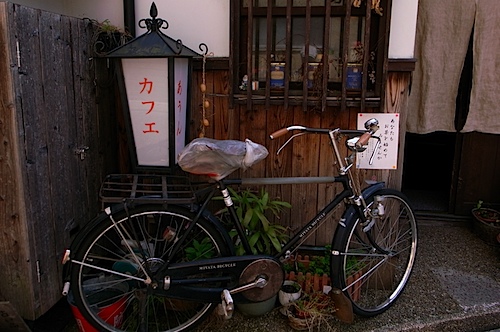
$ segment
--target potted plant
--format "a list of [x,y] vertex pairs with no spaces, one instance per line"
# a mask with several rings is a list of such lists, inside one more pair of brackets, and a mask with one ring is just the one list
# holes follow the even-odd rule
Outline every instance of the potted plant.
[[330,286],[330,252],[329,248],[332,246],[327,245],[322,255],[305,256],[297,255],[291,258],[283,263],[286,275],[286,279],[298,282],[301,286],[303,292],[310,293],[324,290],[325,288]]
[[[257,254],[270,255],[274,252],[279,252],[282,246],[288,238],[287,229],[279,224],[272,223],[268,217],[272,216],[278,219],[281,211],[292,206],[288,203],[277,199],[271,199],[268,192],[262,189],[256,193],[248,188],[240,193],[229,187],[238,219],[239,219],[249,243],[252,253]],[[252,316],[258,316],[266,313],[273,308],[276,302],[277,294],[265,302],[237,304],[237,306],[244,314]],[[235,244],[236,254],[241,255],[246,254],[241,241],[236,230],[230,229],[229,234]],[[219,215],[227,211],[226,207],[217,213]],[[215,199],[223,199],[219,197]]]
[[101,22],[94,20],[90,20],[93,29],[92,44],[94,48],[94,52],[97,56],[101,56],[105,55],[109,52],[117,47],[122,45],[132,39],[132,36],[127,32],[123,31],[115,25],[111,24],[109,20],[107,19]]
[[484,241],[489,244],[495,245],[499,245],[499,241],[497,239],[500,233],[500,212],[494,209],[485,206],[483,201],[479,200],[475,208],[472,209],[472,214],[474,218],[474,229],[477,235]]
[[472,211],[473,216],[477,219],[482,222],[496,224],[494,223],[499,223],[500,226],[500,212],[499,212],[494,209],[486,207],[483,206],[484,201],[480,200],[479,200],[476,206]]
[[[267,216],[271,215],[278,219],[282,210],[291,207],[290,203],[275,199],[270,199],[268,192],[263,189],[256,193],[248,189],[242,192],[238,193],[233,189],[229,187],[238,218],[244,230],[253,254],[259,254],[270,255],[281,250],[281,248],[288,238],[287,229],[279,224],[272,223]],[[235,229],[231,229],[229,233],[236,247],[236,254],[241,255],[245,254],[243,246],[238,234]],[[222,209],[218,214],[224,213],[228,209]]]
[[302,293],[301,285],[294,281],[290,280],[285,280],[279,292],[279,300],[281,304],[281,305],[286,306],[299,299]]
[[329,330],[328,320],[334,317],[336,311],[335,304],[330,296],[321,292],[313,292],[313,293],[305,295],[298,300],[292,303],[288,311],[288,317],[290,326],[295,329],[300,330],[317,328],[319,330]]

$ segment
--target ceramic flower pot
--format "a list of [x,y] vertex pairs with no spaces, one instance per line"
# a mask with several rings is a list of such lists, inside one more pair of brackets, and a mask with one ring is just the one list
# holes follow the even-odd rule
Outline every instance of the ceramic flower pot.
[[255,317],[263,315],[271,311],[275,307],[276,301],[277,296],[275,295],[267,300],[259,302],[247,303],[237,303],[236,305],[238,309],[243,315]]
[[293,281],[289,280],[285,280],[280,290],[278,295],[281,305],[286,306],[300,298],[302,292],[301,288],[299,284]]

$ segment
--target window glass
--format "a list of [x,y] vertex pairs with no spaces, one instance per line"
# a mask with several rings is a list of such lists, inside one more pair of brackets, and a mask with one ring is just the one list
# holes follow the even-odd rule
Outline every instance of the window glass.
[[[273,101],[280,100],[279,96],[300,96],[305,99],[322,97],[322,104],[339,101],[340,95],[343,101],[359,94],[364,98],[381,96],[382,78],[383,61],[387,51],[378,48],[386,44],[384,34],[386,27],[385,17],[377,14],[376,10],[367,10],[370,14],[370,26],[365,28],[367,11],[366,4],[372,1],[361,1],[359,8],[353,5],[348,12],[345,0],[272,0],[235,0],[230,3],[240,7],[232,13],[239,13],[239,17],[234,19],[235,40],[233,70],[235,80],[232,85],[234,94],[245,95],[237,97],[242,101],[254,98],[262,101],[262,95],[266,96],[266,103],[273,94]],[[381,7],[388,5],[387,0],[381,0]],[[248,89],[250,82],[253,90]],[[251,2],[253,7],[247,8]],[[365,36],[370,37],[365,42]],[[364,52],[369,52],[367,57]]]

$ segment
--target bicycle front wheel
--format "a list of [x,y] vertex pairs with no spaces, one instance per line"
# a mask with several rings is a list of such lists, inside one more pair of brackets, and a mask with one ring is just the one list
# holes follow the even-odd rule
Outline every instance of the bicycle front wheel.
[[[76,305],[87,321],[101,331],[179,331],[191,329],[205,318],[216,305],[212,303],[201,303],[169,298],[159,291],[154,279],[155,274],[167,261],[174,263],[205,259],[227,255],[229,251],[221,235],[211,223],[201,217],[192,228],[194,215],[187,209],[170,205],[166,211],[160,205],[146,205],[122,210],[110,216],[103,213],[94,227],[80,243],[72,260],[71,289]],[[173,247],[180,244],[180,249],[174,254],[172,253]],[[182,243],[178,243],[188,230],[186,240]],[[153,279],[152,283],[146,282],[147,276]]]
[[345,226],[339,225],[334,238],[332,262],[333,280],[334,286],[342,290],[351,301],[353,305],[353,310],[356,314],[367,317],[379,314],[388,309],[401,294],[408,281],[415,261],[417,246],[417,227],[414,214],[405,196],[400,192],[389,189],[381,189],[367,199],[368,208],[379,211],[384,210],[371,224],[361,225],[360,220],[346,220]]

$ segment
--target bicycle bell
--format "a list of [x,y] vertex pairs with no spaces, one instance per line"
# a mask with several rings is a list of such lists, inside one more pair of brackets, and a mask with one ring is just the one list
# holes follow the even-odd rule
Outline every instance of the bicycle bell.
[[364,125],[365,129],[369,130],[371,133],[375,133],[379,128],[379,122],[376,118],[372,118],[368,120],[367,120]]

